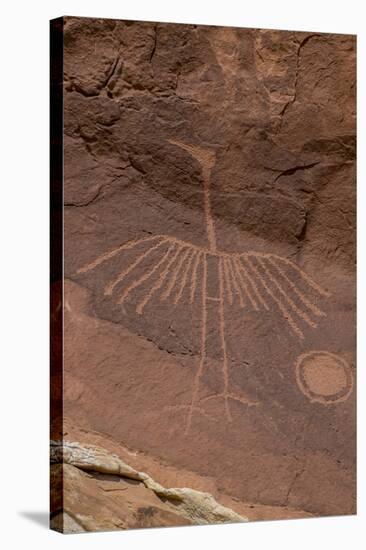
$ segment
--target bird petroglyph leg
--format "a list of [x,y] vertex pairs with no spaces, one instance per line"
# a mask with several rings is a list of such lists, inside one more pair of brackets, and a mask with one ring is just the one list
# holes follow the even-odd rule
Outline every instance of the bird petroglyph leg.
[[201,291],[202,309],[201,332],[200,355],[200,362],[194,379],[191,402],[188,413],[185,433],[189,432],[191,426],[194,408],[196,406],[200,382],[206,359],[206,342],[207,320],[207,259],[205,254],[203,261],[203,266],[202,287]]
[[221,257],[219,262],[222,262],[223,268],[224,277],[225,287],[227,291],[227,298],[230,305],[234,304],[233,303],[233,291],[230,278],[230,275],[227,263],[227,258],[225,257]]
[[228,362],[226,342],[225,335],[225,326],[224,303],[225,299],[224,295],[223,276],[222,262],[219,262],[219,291],[220,295],[219,308],[219,323],[220,333],[222,352],[223,357],[222,360],[222,365],[224,384],[224,390],[225,412],[228,421],[232,421],[228,400],[228,389],[229,381]]

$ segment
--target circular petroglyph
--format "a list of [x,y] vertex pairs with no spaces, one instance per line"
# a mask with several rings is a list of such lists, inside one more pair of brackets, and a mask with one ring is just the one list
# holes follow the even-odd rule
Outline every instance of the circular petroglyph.
[[302,393],[308,397],[310,401],[319,402],[323,404],[330,404],[345,401],[351,394],[353,387],[353,375],[350,367],[346,361],[337,355],[326,351],[310,351],[299,356],[296,362],[296,377],[297,383]]

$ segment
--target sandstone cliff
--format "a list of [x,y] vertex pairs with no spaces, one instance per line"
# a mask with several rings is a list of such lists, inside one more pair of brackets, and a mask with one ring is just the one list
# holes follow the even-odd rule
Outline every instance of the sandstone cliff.
[[52,525],[60,531],[73,532],[144,527],[222,523],[248,521],[246,518],[219,504],[210,494],[187,488],[165,488],[144,472],[140,472],[129,466],[123,460],[101,448],[82,445],[76,442],[51,442],[51,474],[56,482],[58,476],[63,476],[64,492],[64,504],[62,510],[56,506],[52,513]]

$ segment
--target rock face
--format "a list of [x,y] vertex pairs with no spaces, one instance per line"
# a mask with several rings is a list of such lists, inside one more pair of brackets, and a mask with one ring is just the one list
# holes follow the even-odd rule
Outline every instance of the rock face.
[[51,528],[63,533],[78,533],[88,531],[104,531],[120,529],[146,528],[150,527],[190,525],[191,523],[187,517],[182,516],[175,510],[173,505],[165,503],[156,496],[154,492],[148,489],[141,483],[113,475],[100,474],[96,472],[87,472],[68,464],[53,464],[51,468],[51,485],[58,486],[61,476],[63,480],[65,496],[63,503],[55,502],[56,507],[51,514]]
[[[58,476],[62,475],[67,485],[65,492],[66,500],[61,510],[56,507],[53,513],[55,524],[61,531],[65,530],[65,525],[57,525],[60,520],[59,514],[66,514],[62,521],[67,524],[70,517],[84,530],[93,531],[119,528],[150,527],[162,525],[175,525],[243,522],[248,520],[216,502],[212,495],[187,488],[165,488],[145,473],[135,470],[118,457],[110,454],[103,449],[91,446],[84,446],[76,442],[51,442],[51,463],[56,465],[53,475]],[[118,491],[127,491],[130,483],[136,490],[130,490],[131,496],[124,492],[119,499],[104,497],[103,492]],[[93,473],[89,476],[83,475],[75,469]],[[95,512],[101,509],[103,517],[96,516]],[[123,513],[119,506],[127,507],[127,513]],[[110,503],[111,499],[116,510],[111,509]],[[86,500],[81,504],[82,499]]]
[[[144,456],[161,465],[159,481],[173,468],[180,485],[209,493],[224,506],[231,499],[241,504],[237,512],[252,519],[355,513],[355,36],[137,22],[65,17],[62,22],[64,41],[64,302],[51,318],[55,326],[64,312],[63,429],[56,421],[51,434],[56,441],[74,435],[84,446],[99,437]],[[66,487],[77,486],[88,495],[98,480],[69,462],[64,468]],[[159,504],[150,525],[176,525],[177,511]],[[101,529],[138,526],[123,506],[117,520],[99,524]],[[159,498],[139,480],[140,497]],[[70,531],[76,520],[69,515]]]

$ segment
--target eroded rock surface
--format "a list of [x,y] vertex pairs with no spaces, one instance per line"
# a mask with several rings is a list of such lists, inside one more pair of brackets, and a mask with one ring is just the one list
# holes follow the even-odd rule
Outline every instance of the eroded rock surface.
[[[66,17],[64,26],[65,144],[65,299],[64,424],[84,434],[83,444],[96,433],[183,472],[198,485],[178,484],[205,491],[204,477],[212,482],[214,491],[243,503],[272,507],[280,517],[291,517],[291,510],[307,516],[355,513],[355,36],[74,18]],[[155,524],[170,524],[166,516],[159,516]]]
[[[208,524],[217,523],[244,522],[246,518],[219,504],[210,494],[197,491],[190,488],[165,488],[145,473],[135,470],[118,457],[110,454],[104,449],[93,446],[84,446],[77,442],[59,442],[51,441],[51,461],[54,476],[63,476],[65,485],[63,507],[53,509],[54,523],[62,530],[76,532],[76,526],[70,525],[69,517],[80,526],[80,531],[86,530],[91,531],[121,528],[148,527],[163,525]],[[110,498],[104,493],[124,491],[119,499]],[[56,524],[60,521],[59,515],[63,516],[64,526]],[[129,484],[136,488],[129,491]],[[82,474],[87,471],[89,475]]]

